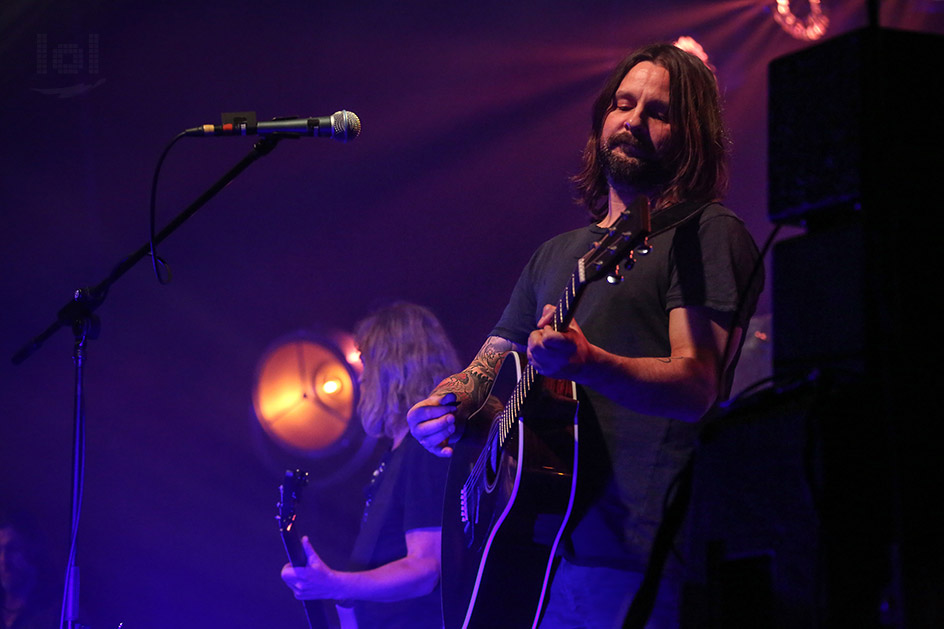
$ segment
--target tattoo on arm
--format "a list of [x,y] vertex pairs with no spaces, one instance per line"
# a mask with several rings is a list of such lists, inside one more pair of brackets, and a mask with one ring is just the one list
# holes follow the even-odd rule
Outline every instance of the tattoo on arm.
[[506,353],[514,349],[514,345],[508,340],[498,337],[489,337],[471,363],[465,370],[447,378],[434,389],[433,394],[455,393],[460,404],[472,409],[476,409],[483,403],[496,376],[501,360]]

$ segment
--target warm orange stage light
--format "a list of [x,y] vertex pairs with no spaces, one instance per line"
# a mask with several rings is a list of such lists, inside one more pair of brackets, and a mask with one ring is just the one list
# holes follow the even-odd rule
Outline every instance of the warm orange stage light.
[[356,399],[356,380],[351,366],[338,348],[313,338],[294,337],[276,344],[265,353],[258,366],[253,394],[253,400],[256,417],[267,434],[280,444],[293,450],[311,453],[329,448],[344,435],[354,415]]

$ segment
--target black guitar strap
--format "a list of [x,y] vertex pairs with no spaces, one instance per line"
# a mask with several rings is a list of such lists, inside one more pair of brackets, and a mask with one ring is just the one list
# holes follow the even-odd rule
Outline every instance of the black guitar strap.
[[688,201],[677,204],[656,212],[652,214],[650,236],[654,236],[679,226],[698,215],[698,214],[711,203]]
[[[387,452],[375,472],[374,484],[379,484],[379,488],[375,486],[373,492],[368,489],[367,503],[364,510],[373,507],[375,510],[379,508],[389,509],[397,479],[401,471],[402,462],[404,457],[395,455],[393,450]],[[356,570],[363,570],[372,557],[379,539],[384,517],[374,517],[362,523],[363,528],[355,541],[349,562],[349,569]]]

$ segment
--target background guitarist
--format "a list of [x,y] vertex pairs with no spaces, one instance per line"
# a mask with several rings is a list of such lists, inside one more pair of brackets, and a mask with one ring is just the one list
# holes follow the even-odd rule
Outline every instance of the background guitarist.
[[[437,318],[426,307],[400,302],[378,310],[358,324],[354,333],[364,366],[357,409],[367,434],[391,440],[391,447],[370,480],[361,528],[353,548],[350,569],[345,571],[331,569],[319,558],[306,537],[301,540],[308,556],[308,567],[295,568],[286,563],[281,576],[299,599],[331,599],[352,602],[358,629],[442,628],[439,591],[442,497],[448,462],[430,455],[410,436],[405,414],[410,405],[429,391],[436,383],[459,368],[456,352]],[[342,618],[350,616],[342,610],[338,612]]]
[[[529,363],[542,375],[576,381],[579,386],[579,450],[577,503],[569,524],[541,627],[619,627],[644,576],[669,489],[692,453],[699,421],[713,405],[727,395],[745,329],[764,285],[756,245],[739,218],[717,203],[725,191],[727,139],[721,118],[718,85],[707,62],[670,44],[656,44],[634,51],[617,66],[592,107],[592,128],[575,185],[593,220],[589,226],[554,237],[539,248],[522,273],[504,312],[473,362],[463,371],[444,380],[407,414],[413,436],[430,451],[446,458],[452,454],[447,440],[456,432],[456,424],[482,404],[504,351],[526,351]],[[621,284],[591,283],[576,310],[576,322],[561,334],[549,326],[553,308],[577,261],[639,194],[651,201],[654,230],[660,213],[682,202],[694,202],[689,220],[650,239],[653,252],[640,258]],[[649,627],[677,626],[676,573],[668,565]],[[455,397],[460,406],[442,404]]]

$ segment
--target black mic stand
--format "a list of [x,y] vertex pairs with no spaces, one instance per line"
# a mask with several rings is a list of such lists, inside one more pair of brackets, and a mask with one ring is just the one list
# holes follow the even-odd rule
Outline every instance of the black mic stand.
[[[76,544],[83,485],[85,440],[83,373],[88,341],[97,338],[100,330],[100,319],[93,313],[103,302],[111,285],[139,261],[151,253],[151,243],[148,242],[120,262],[105,279],[95,286],[76,290],[71,301],[58,311],[56,321],[11,357],[14,364],[20,364],[41,347],[46,340],[62,327],[68,325],[72,327],[74,338],[73,360],[75,367],[72,493],[72,515],[70,537],[70,548],[61,618],[61,629],[80,629],[85,626],[78,623],[78,570],[75,564]],[[272,151],[282,138],[299,138],[298,134],[270,134],[258,140],[247,155],[176,217],[153,238],[155,244],[164,240],[201,207],[254,162]]]

